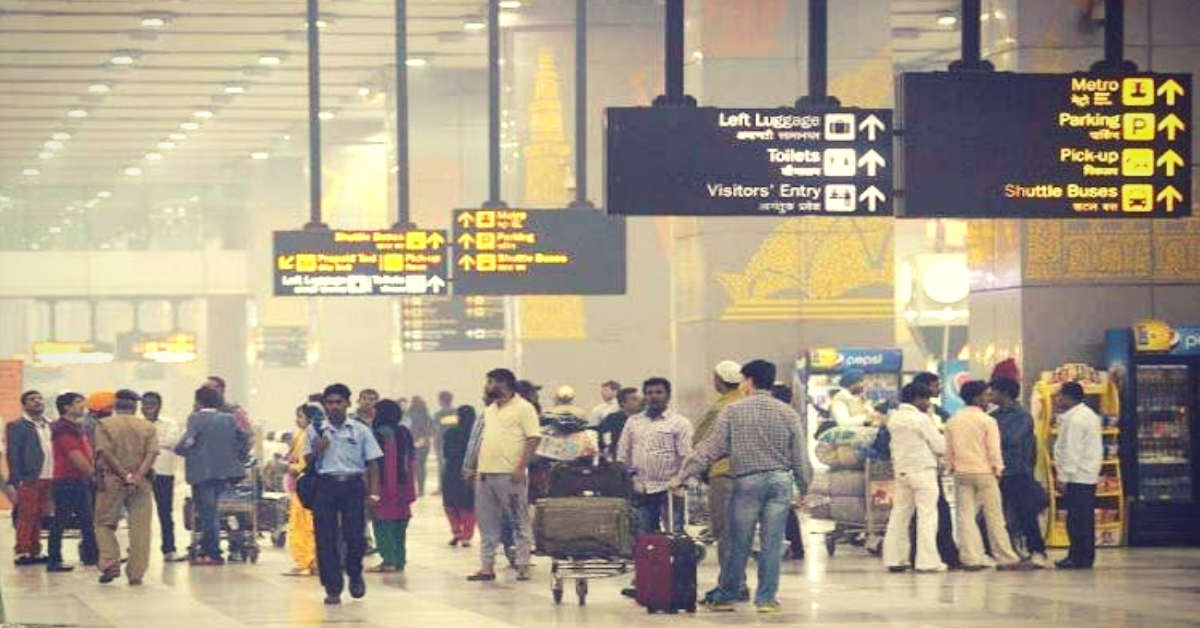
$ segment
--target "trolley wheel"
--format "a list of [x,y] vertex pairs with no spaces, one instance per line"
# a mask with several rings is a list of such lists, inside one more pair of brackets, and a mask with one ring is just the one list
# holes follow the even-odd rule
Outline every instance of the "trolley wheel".
[[580,579],[576,581],[576,592],[580,606],[586,606],[586,599],[588,592],[588,585],[586,579]]
[[277,548],[281,548],[285,546],[287,541],[286,530],[281,530],[270,533],[273,546]]
[[553,598],[556,605],[561,603],[563,596],[563,589],[560,587],[556,588],[553,588],[552,591]]
[[836,538],[832,535],[827,535],[825,541],[825,545],[827,550],[828,556],[832,557],[835,553],[836,547]]
[[689,604],[687,608],[685,609],[687,613],[692,614],[696,613],[697,609],[697,605],[693,602],[693,603]]

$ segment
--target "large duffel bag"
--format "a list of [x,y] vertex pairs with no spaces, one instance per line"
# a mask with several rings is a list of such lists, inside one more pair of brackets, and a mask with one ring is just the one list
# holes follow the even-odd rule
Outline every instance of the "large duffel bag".
[[619,498],[597,497],[571,497],[567,498],[546,498],[538,501],[533,524],[537,552],[542,555],[565,558],[616,558],[631,557],[633,548],[633,521],[632,508],[627,500]]
[[576,461],[557,463],[550,472],[547,497],[554,498],[579,497],[610,497],[628,499],[632,493],[632,482],[626,477],[623,464],[602,459],[585,458]]

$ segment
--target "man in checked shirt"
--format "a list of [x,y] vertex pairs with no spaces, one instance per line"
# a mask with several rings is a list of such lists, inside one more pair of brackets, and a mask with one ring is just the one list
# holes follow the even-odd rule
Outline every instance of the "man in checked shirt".
[[686,481],[719,459],[729,456],[734,480],[729,515],[731,547],[729,556],[722,567],[718,587],[707,602],[712,611],[731,611],[745,580],[745,571],[756,526],[762,525],[762,548],[758,562],[758,578],[755,604],[759,613],[778,613],[781,607],[776,599],[787,517],[792,502],[794,486],[804,493],[812,473],[806,450],[800,417],[791,407],[775,399],[770,393],[777,373],[775,365],[763,360],[755,360],[744,365],[741,370],[746,398],[728,405],[708,435],[670,483],[670,490],[678,491]]

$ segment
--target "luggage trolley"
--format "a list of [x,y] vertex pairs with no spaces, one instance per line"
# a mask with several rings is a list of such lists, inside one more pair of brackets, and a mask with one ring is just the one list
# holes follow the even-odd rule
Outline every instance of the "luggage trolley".
[[[589,580],[619,576],[632,570],[632,546],[633,524],[632,508],[629,503],[632,487],[622,465],[593,457],[578,461],[557,463],[551,471],[547,496],[540,501],[535,516],[535,532],[538,536],[537,553],[551,557],[551,590],[555,604],[561,604],[566,584],[572,580],[580,606],[586,605]],[[595,547],[562,547],[546,548],[550,545],[545,533],[546,528],[554,525],[547,513],[555,500],[586,500],[595,498],[610,498],[623,501],[624,513],[614,513],[619,526],[629,526],[626,534],[617,531],[616,537],[628,539],[629,548],[619,548],[615,551],[597,551]]]
[[863,519],[832,519],[835,525],[834,530],[825,535],[825,544],[828,555],[833,556],[839,543],[863,547],[873,556],[881,556],[883,535],[887,525],[887,515],[892,507],[893,477],[893,467],[889,459],[873,459],[868,457],[864,465]]
[[[242,562],[257,563],[260,551],[257,539],[259,530],[259,503],[261,495],[260,475],[256,464],[251,464],[246,467],[247,474],[243,479],[224,488],[218,498],[217,509],[220,534],[227,540],[227,554],[229,562]],[[185,525],[192,533],[192,541],[188,549],[189,559],[195,559],[200,553],[201,532],[197,521],[198,511],[190,497],[185,500]]]

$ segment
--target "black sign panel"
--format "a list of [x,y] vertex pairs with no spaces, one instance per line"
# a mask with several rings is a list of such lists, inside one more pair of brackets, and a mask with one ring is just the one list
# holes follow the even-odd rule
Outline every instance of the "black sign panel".
[[304,367],[309,365],[309,327],[296,325],[294,326],[270,326],[262,327],[256,330],[255,339],[256,358],[258,362],[267,366],[278,367]]
[[505,305],[503,297],[469,296],[447,297],[413,297],[402,300],[402,347],[405,352],[483,351],[504,351],[506,334]]
[[418,231],[405,232],[387,231],[295,231],[275,232],[274,291],[275,296],[390,296],[446,294],[448,273],[447,239],[444,231]]
[[842,109],[815,111],[792,109],[611,108],[606,111],[606,203],[609,214],[719,216],[892,215],[892,114],[890,110]]
[[898,109],[903,121],[900,184],[904,192],[897,213],[910,217],[1012,218],[1152,218],[1183,217],[1191,214],[1191,76],[1162,74],[1121,76],[984,73],[905,74],[901,77]]
[[586,209],[531,210],[515,209],[472,209],[455,211],[454,242],[456,246],[454,292],[458,295],[603,295],[624,294],[626,287],[626,253],[625,226],[622,219],[608,216],[599,211]]

